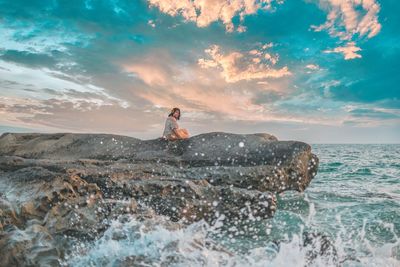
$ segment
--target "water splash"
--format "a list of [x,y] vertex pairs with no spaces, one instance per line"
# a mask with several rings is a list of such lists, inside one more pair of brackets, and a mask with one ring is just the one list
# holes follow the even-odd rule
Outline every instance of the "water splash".
[[400,159],[400,146],[369,145],[314,145],[313,149],[320,159],[320,171],[305,193],[286,192],[278,197],[278,209],[273,219],[253,222],[228,222],[222,216],[212,227],[201,221],[185,228],[170,227],[163,217],[144,222],[133,218],[113,221],[105,233],[97,240],[90,242],[77,242],[62,264],[70,266],[127,266],[131,265],[152,266],[317,266],[400,266],[400,174],[398,163]]

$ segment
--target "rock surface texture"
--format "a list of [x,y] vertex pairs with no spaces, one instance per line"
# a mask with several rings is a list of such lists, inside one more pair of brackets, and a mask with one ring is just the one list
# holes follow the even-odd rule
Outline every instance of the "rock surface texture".
[[185,140],[167,141],[161,139],[143,140],[119,135],[60,133],[51,134],[33,133],[4,133],[0,138],[0,266],[57,266],[68,251],[71,240],[80,239],[94,240],[103,234],[109,225],[110,220],[129,215],[143,222],[163,217],[166,227],[179,228],[200,220],[213,224],[219,220],[262,220],[272,217],[277,209],[276,194],[287,190],[304,191],[316,174],[319,162],[317,156],[312,154],[310,145],[296,141],[278,141],[276,137],[265,133],[253,134],[236,134],[220,132],[214,132],[197,135]]

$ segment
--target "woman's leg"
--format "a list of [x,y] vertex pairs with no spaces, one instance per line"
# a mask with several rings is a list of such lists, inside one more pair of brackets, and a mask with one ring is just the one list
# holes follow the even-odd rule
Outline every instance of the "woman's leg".
[[179,133],[180,133],[180,137],[183,139],[189,138],[189,134],[187,130],[188,129],[181,128]]
[[168,136],[168,140],[169,140],[173,141],[171,140],[184,139],[189,138],[189,134],[187,130],[182,128],[180,128],[175,131],[176,133],[177,134],[173,134],[173,133]]
[[184,131],[187,139],[188,137],[189,139],[189,133],[186,128],[185,130],[184,128]]
[[168,140],[173,141],[179,139],[179,137],[174,134],[171,134],[167,136]]

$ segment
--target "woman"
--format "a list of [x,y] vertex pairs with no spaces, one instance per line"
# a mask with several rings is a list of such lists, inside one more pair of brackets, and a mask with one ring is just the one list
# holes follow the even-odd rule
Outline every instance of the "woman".
[[177,121],[178,120],[180,119],[180,109],[178,108],[173,108],[168,116],[165,123],[165,127],[162,138],[169,140],[171,140],[184,139],[189,138],[189,134],[187,130],[182,128],[179,128]]

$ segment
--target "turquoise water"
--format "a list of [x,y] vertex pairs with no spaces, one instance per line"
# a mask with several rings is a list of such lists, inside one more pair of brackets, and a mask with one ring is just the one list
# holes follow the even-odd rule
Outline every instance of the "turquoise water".
[[[310,226],[329,234],[334,240],[342,258],[354,258],[359,261],[347,260],[343,263],[352,266],[400,266],[400,245],[399,241],[400,231],[400,144],[392,145],[388,144],[378,145],[345,144],[347,145],[312,145],[312,149],[318,156],[320,160],[319,173],[304,194],[314,210],[312,215],[308,222]],[[292,212],[289,208],[286,212]]]
[[[109,228],[103,237],[91,244],[79,244],[66,264],[82,266],[118,265],[123,258],[130,257],[146,263],[142,266],[400,266],[400,145],[330,145],[314,144],[311,149],[320,159],[319,172],[304,193],[286,192],[278,196],[278,211],[273,219],[263,221],[251,220],[240,222],[229,222],[222,220],[211,227],[202,222],[196,223],[185,229],[170,231],[159,225],[149,230],[142,230],[141,223],[133,220],[124,223],[116,222]],[[313,232],[323,234],[336,251],[336,255],[320,253],[319,247],[304,246],[303,232]],[[228,251],[209,248],[208,242],[214,242],[223,245]],[[114,241],[112,235],[125,236]],[[312,261],[309,257],[310,253],[315,255]]]
[[[277,215],[273,220],[278,222],[286,221],[293,229],[298,226],[299,222],[288,217],[301,215],[300,223],[307,227],[329,235],[334,243],[343,266],[400,266],[400,145],[363,145],[359,144],[333,145],[319,145],[312,145],[312,151],[321,159],[318,173],[304,194],[285,194],[281,197],[280,208]],[[288,232],[296,233],[296,229]]]

